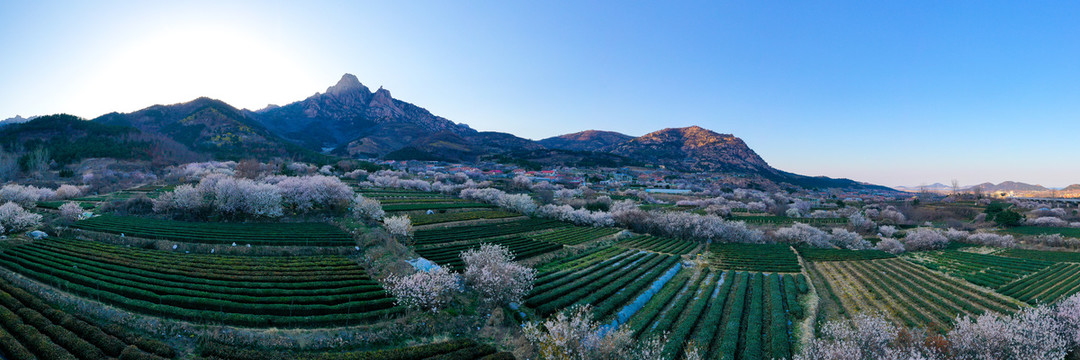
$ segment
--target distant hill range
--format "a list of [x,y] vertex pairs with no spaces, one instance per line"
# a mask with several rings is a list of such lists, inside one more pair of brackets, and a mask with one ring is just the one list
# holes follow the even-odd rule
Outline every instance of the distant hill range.
[[14,117],[5,119],[0,121],[0,127],[6,126],[8,125],[24,123],[34,119],[38,117],[38,116],[24,117],[17,115]]
[[[180,104],[156,105],[130,113],[112,113],[93,119],[93,123],[130,132],[124,139],[136,139],[149,148],[159,162],[175,162],[206,158],[229,159],[287,157],[308,161],[325,160],[329,156],[361,157],[469,162],[484,160],[540,166],[616,167],[627,166],[652,166],[687,172],[718,172],[742,178],[761,179],[810,188],[856,188],[892,191],[888,188],[842,179],[802,176],[773,168],[735,135],[717,133],[697,126],[664,129],[638,137],[607,131],[591,130],[534,141],[505,133],[479,131],[436,115],[421,107],[392,97],[388,90],[381,88],[373,92],[351,74],[345,74],[336,84],[303,100],[281,106],[272,105],[259,110],[238,109],[219,100],[203,98]],[[0,136],[24,139],[29,128],[9,126],[0,128]],[[23,124],[35,124],[37,118]],[[18,117],[11,122],[26,120]]]
[[[1075,193],[1080,193],[1080,184],[1074,184],[1062,189],[1052,189],[1039,185],[1034,185],[1020,182],[1010,181],[1006,181],[998,184],[988,182],[976,185],[960,186],[959,190],[963,192],[970,192],[976,189],[984,193],[1001,192],[1017,194],[1034,193],[1050,193],[1056,191]],[[897,186],[893,188],[901,191],[914,192],[925,191],[939,193],[950,193],[954,190],[952,186],[939,183],[935,183],[930,185],[912,186]]]

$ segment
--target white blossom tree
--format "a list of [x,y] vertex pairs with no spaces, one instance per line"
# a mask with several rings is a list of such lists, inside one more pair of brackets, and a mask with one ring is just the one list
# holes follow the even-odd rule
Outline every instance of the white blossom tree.
[[947,238],[936,230],[928,228],[918,228],[907,232],[907,236],[903,238],[904,247],[908,251],[936,250],[945,248],[949,242]]
[[813,247],[822,248],[829,247],[831,242],[830,236],[822,230],[806,224],[800,223],[795,223],[791,226],[778,229],[773,232],[773,239],[779,242],[797,245],[805,245]]
[[866,232],[871,230],[876,227],[876,223],[864,216],[862,213],[856,212],[848,217],[849,223],[856,231],[861,232]]
[[898,240],[894,238],[884,238],[876,244],[876,249],[894,254],[900,254],[906,251],[903,243]]
[[[1010,235],[1004,235],[986,232],[980,232],[968,236],[964,241],[969,243],[981,245],[1008,248],[1016,247],[1017,243],[1014,237]],[[1055,235],[1061,236],[1058,234],[1052,234]]]
[[610,213],[601,211],[591,211],[584,209],[575,209],[568,205],[557,205],[550,204],[538,207],[534,214],[539,217],[556,219],[573,223],[578,225],[598,227],[609,227],[614,225],[614,220]]
[[178,186],[171,191],[161,194],[157,199],[153,199],[153,208],[155,212],[177,211],[190,214],[201,210],[206,204],[204,194],[193,186],[188,184],[183,184]]
[[879,234],[885,237],[893,237],[898,231],[898,230],[895,226],[889,225],[885,225],[878,228]]
[[463,274],[466,286],[476,291],[484,302],[493,305],[502,305],[512,303],[518,303],[532,288],[536,273],[534,269],[513,262],[513,255],[508,248],[500,245],[483,244],[477,249],[472,249],[464,252],[460,255],[465,265],[465,270]]
[[538,207],[531,197],[525,194],[508,194],[500,190],[492,188],[482,188],[470,189],[462,189],[459,195],[463,198],[475,200],[491,204],[527,215],[532,214]]
[[429,271],[419,271],[407,276],[390,275],[384,280],[387,290],[395,297],[398,304],[415,309],[437,313],[448,305],[452,299],[453,293],[459,290],[458,281],[458,276],[442,267],[438,267]]
[[[1060,360],[1080,344],[1080,294],[1075,294],[1055,304],[1046,304],[1030,308],[1024,308],[1011,315],[988,312],[973,318],[966,316],[957,317],[955,327],[942,337],[929,335],[916,330],[899,328],[884,318],[874,315],[858,314],[850,320],[826,323],[822,328],[822,336],[810,341],[795,358],[800,360],[837,359],[845,360],[882,359],[942,359],[975,360],[1019,359]],[[930,348],[931,343],[938,345]]]
[[1025,225],[1045,227],[1066,227],[1070,225],[1068,221],[1055,217],[1049,216],[1040,217],[1026,221]]
[[64,184],[56,189],[54,198],[60,200],[64,200],[78,197],[82,195],[82,187],[66,184]]
[[385,212],[382,207],[381,203],[377,200],[364,197],[362,194],[357,194],[353,200],[351,205],[354,217],[361,219],[366,219],[372,221],[380,221],[385,217]]
[[413,227],[410,218],[406,215],[401,215],[397,216],[385,217],[382,222],[388,233],[394,236],[402,238],[411,238],[413,234]]
[[527,177],[523,175],[518,175],[513,178],[510,185],[514,188],[522,190],[531,190],[533,185],[532,180]]
[[78,221],[83,212],[83,209],[78,203],[74,202],[66,202],[58,208],[61,218],[66,221],[71,222]]
[[274,184],[278,189],[284,203],[300,212],[308,212],[318,205],[334,208],[345,207],[353,198],[353,190],[336,177],[320,175],[312,175],[299,177],[286,177]]
[[542,359],[558,360],[656,360],[666,342],[661,338],[636,342],[630,329],[625,327],[610,328],[592,320],[592,309],[590,305],[579,305],[550,317],[543,322],[528,322],[523,325],[523,331],[526,339],[536,346]]
[[55,195],[55,191],[45,188],[40,188],[32,186],[26,186],[14,184],[8,184],[0,188],[0,202],[13,202],[27,208],[35,206],[37,201],[52,199]]
[[846,249],[857,250],[862,250],[871,248],[873,245],[858,234],[841,228],[833,228],[831,235],[831,242],[838,247]]
[[12,233],[20,232],[35,228],[41,225],[42,216],[38,214],[28,211],[18,204],[10,201],[0,206],[0,226],[6,231]]

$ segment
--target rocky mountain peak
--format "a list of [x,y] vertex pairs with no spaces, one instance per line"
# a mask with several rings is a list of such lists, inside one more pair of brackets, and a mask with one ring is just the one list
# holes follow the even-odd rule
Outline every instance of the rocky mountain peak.
[[730,134],[721,134],[696,126],[681,128],[668,128],[644,135],[622,144],[614,149],[614,153],[650,163],[655,163],[688,170],[731,170],[776,172],[740,139]]
[[346,73],[341,78],[334,86],[327,88],[326,93],[327,94],[338,96],[344,93],[360,89],[365,93],[369,92],[368,88],[361,83],[356,76],[348,73]]

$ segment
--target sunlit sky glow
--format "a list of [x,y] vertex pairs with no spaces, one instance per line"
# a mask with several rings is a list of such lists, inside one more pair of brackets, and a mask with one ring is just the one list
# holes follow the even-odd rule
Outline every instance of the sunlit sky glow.
[[963,184],[1012,180],[1058,187],[1080,182],[1076,139],[1080,131],[1080,23],[1075,18],[1080,2],[897,2],[659,2],[651,5],[622,2],[280,2],[274,1],[94,2],[4,1],[0,6],[0,118],[67,112],[89,119],[111,111],[131,112],[154,104],[179,103],[204,95],[250,109],[300,100],[331,85],[345,72],[353,73],[369,88],[387,87],[396,97],[477,129],[500,131],[535,139],[593,128],[639,135],[662,128],[695,125],[740,136],[774,167],[802,174],[850,178],[886,185],[920,185],[957,179]]

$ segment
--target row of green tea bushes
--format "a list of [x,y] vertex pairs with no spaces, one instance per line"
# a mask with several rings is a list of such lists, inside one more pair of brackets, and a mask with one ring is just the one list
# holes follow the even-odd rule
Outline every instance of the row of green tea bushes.
[[437,246],[417,247],[415,250],[418,255],[435,263],[456,270],[465,266],[460,256],[462,252],[478,248],[483,244],[495,244],[507,247],[518,261],[562,249],[562,245],[549,242],[534,240],[526,237],[514,236],[495,238],[485,239],[445,246]]
[[1036,260],[1015,258],[973,253],[960,251],[937,251],[920,254],[931,261],[921,263],[969,281],[977,285],[993,288],[998,288],[1017,279],[1044,269],[1053,264],[1052,262]]
[[668,336],[662,358],[681,358],[687,346],[695,346],[704,359],[779,359],[792,357],[792,341],[791,323],[804,317],[799,298],[809,292],[807,287],[800,291],[796,279],[801,276],[732,271],[711,272],[708,268],[694,275],[694,270],[687,269],[668,282],[628,323],[635,335],[642,338],[664,334]]
[[423,345],[368,351],[304,352],[264,350],[226,345],[214,342],[203,342],[199,344],[197,351],[201,359],[214,360],[423,360],[427,359],[434,360],[512,360],[515,356],[506,352],[498,352],[494,347],[484,344],[479,344],[472,340],[454,340]]
[[1066,227],[1050,227],[1028,226],[1020,226],[1018,227],[1007,228],[1006,232],[1018,235],[1049,235],[1058,234],[1065,237],[1075,237],[1080,238],[1080,228]]
[[151,184],[143,185],[125,190],[131,192],[148,192],[163,191],[167,191],[174,187],[173,186],[155,185]]
[[581,251],[573,255],[566,256],[555,259],[543,264],[538,265],[534,267],[538,272],[536,279],[539,280],[546,276],[555,274],[560,272],[577,270],[594,264],[597,262],[609,259],[617,255],[630,252],[629,250],[607,246],[603,247],[597,247],[590,249]]
[[709,255],[710,263],[717,268],[724,269],[765,272],[802,272],[796,254],[788,245],[780,244],[752,244],[730,243],[714,243],[709,245]]
[[457,198],[438,198],[431,197],[427,198],[415,198],[411,199],[405,198],[391,198],[379,200],[381,204],[422,204],[445,203],[460,203],[471,202],[468,200]]
[[1080,263],[1080,252],[1052,251],[1044,251],[1013,248],[1011,249],[1005,249],[997,252],[995,255],[1017,258],[1056,262],[1067,262]]
[[520,214],[499,210],[479,210],[475,211],[450,212],[442,213],[418,215],[414,215],[410,217],[413,225],[416,226],[443,223],[449,222],[464,221],[483,219],[496,219],[521,216]]
[[732,216],[730,220],[742,221],[751,224],[765,225],[766,224],[792,224],[796,222],[812,225],[837,225],[846,224],[850,220],[847,218],[795,218],[783,216]]
[[[344,257],[302,257],[276,262],[270,258],[181,254],[159,252],[74,240],[43,240],[9,249],[0,255],[0,266],[69,292],[140,313],[196,322],[258,327],[320,327],[374,322],[400,312],[393,299],[355,263],[347,265]],[[220,262],[214,258],[227,258]]]
[[534,232],[551,229],[567,227],[570,225],[559,221],[543,219],[528,218],[524,219],[491,224],[478,225],[474,224],[442,228],[418,230],[414,233],[415,245],[427,245],[438,244],[508,235]]
[[[44,209],[57,210],[59,209],[59,207],[69,202],[67,201],[39,201],[36,203],[36,207]],[[79,202],[78,204],[81,208],[85,210],[94,208],[96,205],[92,203],[84,202]]]
[[71,226],[79,229],[152,239],[157,239],[193,243],[253,245],[292,246],[351,246],[356,243],[351,236],[335,226],[324,223],[234,223],[212,222],[189,222],[125,216],[103,215],[78,221]]
[[[613,267],[634,263],[649,254],[645,252],[627,250],[618,252],[609,252],[614,248],[608,248],[604,251],[599,251],[570,261],[555,269],[539,273],[534,282],[533,293],[541,293],[588,276],[599,277],[598,270],[614,271]],[[539,303],[530,303],[535,306]]]
[[[271,303],[278,301],[288,301],[296,303],[322,302],[330,300],[326,296],[345,294],[370,293],[369,297],[378,295],[380,289],[377,283],[369,278],[363,271],[354,267],[335,269],[318,267],[282,269],[270,271],[209,266],[205,268],[190,268],[185,264],[177,266],[167,266],[168,262],[149,262],[96,255],[91,251],[72,250],[71,246],[54,246],[52,242],[39,241],[33,245],[10,250],[12,257],[46,257],[52,261],[63,263],[120,278],[155,285],[181,285],[193,294],[224,297],[228,296],[251,297],[251,301]],[[328,263],[319,259],[315,264]],[[236,287],[243,284],[248,287]],[[266,268],[260,265],[257,269]]]
[[837,261],[814,263],[815,267],[820,271],[831,289],[843,289],[845,293],[842,299],[844,308],[857,311],[883,311],[900,325],[925,328],[937,332],[944,332],[951,328],[957,315],[978,315],[988,311],[1010,313],[1019,308],[1017,304],[999,296],[979,289],[963,281],[947,277],[901,259],[883,259],[879,260],[841,262]]
[[1030,304],[1051,303],[1080,291],[1080,264],[1070,263],[1057,263],[1040,271],[996,289],[1000,293]]
[[[576,304],[591,304],[605,313],[613,312],[630,300],[636,291],[621,291],[625,288],[639,289],[642,284],[647,285],[678,262],[678,257],[649,253],[640,253],[632,255],[619,257],[613,261],[605,261],[598,264],[603,266],[593,266],[573,272],[565,272],[561,278],[553,278],[535,287],[526,299],[525,304],[536,309],[538,314],[545,316]],[[601,318],[609,314],[599,314]],[[620,294],[612,298],[616,293]]]
[[383,210],[388,212],[403,211],[421,211],[432,210],[455,209],[469,209],[496,208],[496,206],[490,204],[471,202],[441,202],[437,203],[413,203],[391,204],[385,204],[382,206]]
[[358,188],[357,191],[367,197],[439,197],[448,198],[451,196],[436,192],[427,192],[415,190],[411,190],[388,188]]
[[106,359],[110,358],[133,359],[163,359],[177,355],[174,350],[157,341],[126,337],[119,338],[98,327],[60,310],[46,303],[39,298],[0,279],[0,352],[5,359]]
[[622,229],[612,228],[606,228],[584,227],[577,226],[560,229],[545,233],[530,236],[536,240],[549,241],[566,245],[577,245],[600,238],[612,235],[618,233]]
[[658,237],[646,235],[632,237],[616,244],[621,247],[681,255],[689,253],[700,245],[694,242],[672,238]]
[[883,251],[870,249],[868,250],[855,250],[828,248],[796,247],[799,254],[807,261],[843,261],[883,259],[896,257],[894,255]]

